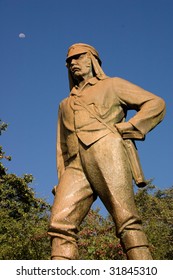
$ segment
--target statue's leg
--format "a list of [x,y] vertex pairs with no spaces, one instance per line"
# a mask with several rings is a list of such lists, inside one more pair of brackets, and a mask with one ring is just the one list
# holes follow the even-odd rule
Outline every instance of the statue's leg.
[[67,168],[62,177],[56,190],[55,197],[52,209],[49,229],[48,233],[51,237],[52,244],[52,248],[51,257],[53,260],[57,259],[78,259],[78,249],[76,241],[77,237],[78,228],[80,224],[88,212],[93,202],[93,192],[81,168],[79,158],[77,161],[73,163]]
[[121,137],[117,134],[117,136],[113,134],[109,134],[98,141],[87,150],[81,148],[81,156],[87,177],[95,190],[112,216],[116,226],[116,231],[117,237],[119,237],[125,251],[128,259],[152,259],[151,255],[148,248],[148,242],[145,234],[142,229],[141,220],[138,214],[134,199],[134,195],[132,181],[132,176],[127,157],[124,148]]

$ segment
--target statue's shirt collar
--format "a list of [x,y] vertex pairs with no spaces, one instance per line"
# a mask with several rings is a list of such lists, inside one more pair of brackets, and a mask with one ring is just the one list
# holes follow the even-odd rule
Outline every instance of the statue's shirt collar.
[[93,77],[91,78],[84,84],[82,88],[79,88],[77,85],[73,87],[70,93],[70,95],[80,95],[83,90],[84,89],[89,86],[92,86],[96,84],[99,80],[98,81],[97,77]]

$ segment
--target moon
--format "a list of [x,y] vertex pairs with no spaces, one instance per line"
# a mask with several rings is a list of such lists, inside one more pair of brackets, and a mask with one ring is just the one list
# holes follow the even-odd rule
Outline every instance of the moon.
[[23,39],[27,36],[23,33],[19,33],[19,35],[18,35],[20,39]]

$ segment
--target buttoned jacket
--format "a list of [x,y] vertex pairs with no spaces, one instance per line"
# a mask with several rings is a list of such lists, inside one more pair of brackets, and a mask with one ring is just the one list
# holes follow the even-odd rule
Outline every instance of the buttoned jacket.
[[[73,88],[69,96],[60,103],[58,119],[57,140],[57,160],[59,175],[62,174],[65,167],[68,162],[69,158],[73,157],[78,151],[78,142],[79,138],[84,145],[88,146],[93,144],[101,138],[107,135],[111,131],[104,124],[100,122],[83,107],[80,102],[85,103],[89,109],[95,114],[96,114],[106,123],[110,126],[115,129],[115,124],[118,129],[124,128],[123,134],[130,133],[131,137],[129,138],[135,138],[136,132],[141,136],[138,138],[144,139],[147,132],[151,130],[163,119],[165,112],[165,103],[163,99],[147,91],[136,85],[121,78],[112,78],[108,77],[102,80],[92,77],[80,90],[76,87]],[[134,110],[137,112],[127,121],[134,127],[135,131],[126,131],[125,126],[121,124],[125,122],[128,110]]]

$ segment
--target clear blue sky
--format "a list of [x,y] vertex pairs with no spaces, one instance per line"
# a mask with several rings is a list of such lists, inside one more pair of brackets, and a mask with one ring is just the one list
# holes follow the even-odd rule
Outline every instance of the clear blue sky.
[[[12,161],[4,164],[8,167],[9,171],[20,176],[26,173],[33,174],[35,179],[33,185],[35,191],[38,196],[45,198],[51,203],[53,199],[51,192],[52,187],[57,183],[57,178],[55,158],[55,150],[57,111],[59,102],[69,94],[67,71],[65,64],[66,53],[69,46],[77,42],[83,42],[93,45],[99,51],[105,73],[110,76],[118,76],[126,79],[164,98],[167,105],[167,113],[163,122],[154,130],[148,134],[146,141],[138,144],[139,152],[146,178],[154,178],[153,183],[160,188],[166,188],[173,185],[173,171],[172,167],[173,153],[172,109],[173,105],[173,18],[172,14],[173,8],[173,0],[109,0],[105,1],[95,0],[82,1],[78,0],[69,1],[47,0],[0,0],[0,36],[1,40],[0,49],[0,92],[1,110],[0,119],[9,124],[8,131],[3,134],[0,139],[2,145],[7,154],[12,156]],[[26,38],[19,38],[19,33],[24,33]]]

